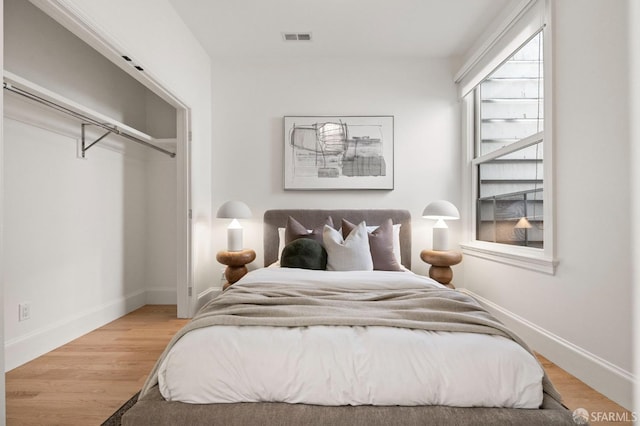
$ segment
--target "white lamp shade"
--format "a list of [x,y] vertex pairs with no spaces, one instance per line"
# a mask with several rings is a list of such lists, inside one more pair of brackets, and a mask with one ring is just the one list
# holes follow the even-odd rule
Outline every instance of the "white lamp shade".
[[240,201],[226,201],[218,210],[216,216],[218,218],[238,219],[249,218],[252,216],[251,212],[248,206],[244,203]]
[[442,219],[445,220],[456,220],[460,217],[458,209],[451,203],[445,200],[437,200],[428,204],[423,211],[422,216],[424,218],[436,220]]
[[533,227],[532,226],[526,217],[523,217],[519,219],[514,228],[519,229],[530,229]]

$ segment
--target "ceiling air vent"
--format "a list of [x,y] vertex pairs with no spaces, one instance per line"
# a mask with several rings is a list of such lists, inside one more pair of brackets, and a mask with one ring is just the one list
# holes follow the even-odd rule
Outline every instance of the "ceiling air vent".
[[310,31],[305,33],[282,33],[282,34],[284,41],[311,41],[311,35]]

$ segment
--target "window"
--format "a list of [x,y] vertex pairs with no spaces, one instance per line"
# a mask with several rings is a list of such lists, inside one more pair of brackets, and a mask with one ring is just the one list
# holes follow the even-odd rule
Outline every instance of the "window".
[[549,110],[550,76],[545,74],[545,70],[550,70],[549,34],[545,22],[547,18],[544,0],[529,2],[529,8],[514,14],[514,19],[496,31],[496,38],[483,49],[455,79],[461,89],[464,126],[463,132],[468,146],[467,189],[471,219],[468,223],[471,241],[462,245],[465,253],[553,274],[556,270],[553,255],[553,222],[551,188],[551,147]]
[[543,83],[543,52],[542,33],[539,32],[474,89],[476,123],[474,164],[477,168],[476,240],[531,247],[543,248],[544,242],[543,189],[544,179],[543,156]]

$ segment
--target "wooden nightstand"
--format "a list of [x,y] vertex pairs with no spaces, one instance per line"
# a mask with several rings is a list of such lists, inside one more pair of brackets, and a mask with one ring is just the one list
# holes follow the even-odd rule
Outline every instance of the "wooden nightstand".
[[245,265],[252,262],[256,257],[255,251],[248,249],[238,251],[222,251],[218,252],[216,258],[218,262],[228,266],[225,270],[225,278],[229,281],[223,285],[223,290],[225,290],[244,276],[248,271]]
[[451,281],[453,276],[453,272],[451,266],[455,265],[461,262],[462,258],[461,252],[450,251],[423,250],[420,255],[421,259],[426,263],[430,264],[429,277],[450,288],[455,288]]

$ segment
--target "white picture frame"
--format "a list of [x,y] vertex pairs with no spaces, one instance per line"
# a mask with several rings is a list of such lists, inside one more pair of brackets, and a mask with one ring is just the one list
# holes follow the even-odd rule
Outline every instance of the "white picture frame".
[[394,116],[284,116],[284,190],[346,190],[361,189],[394,190]]

